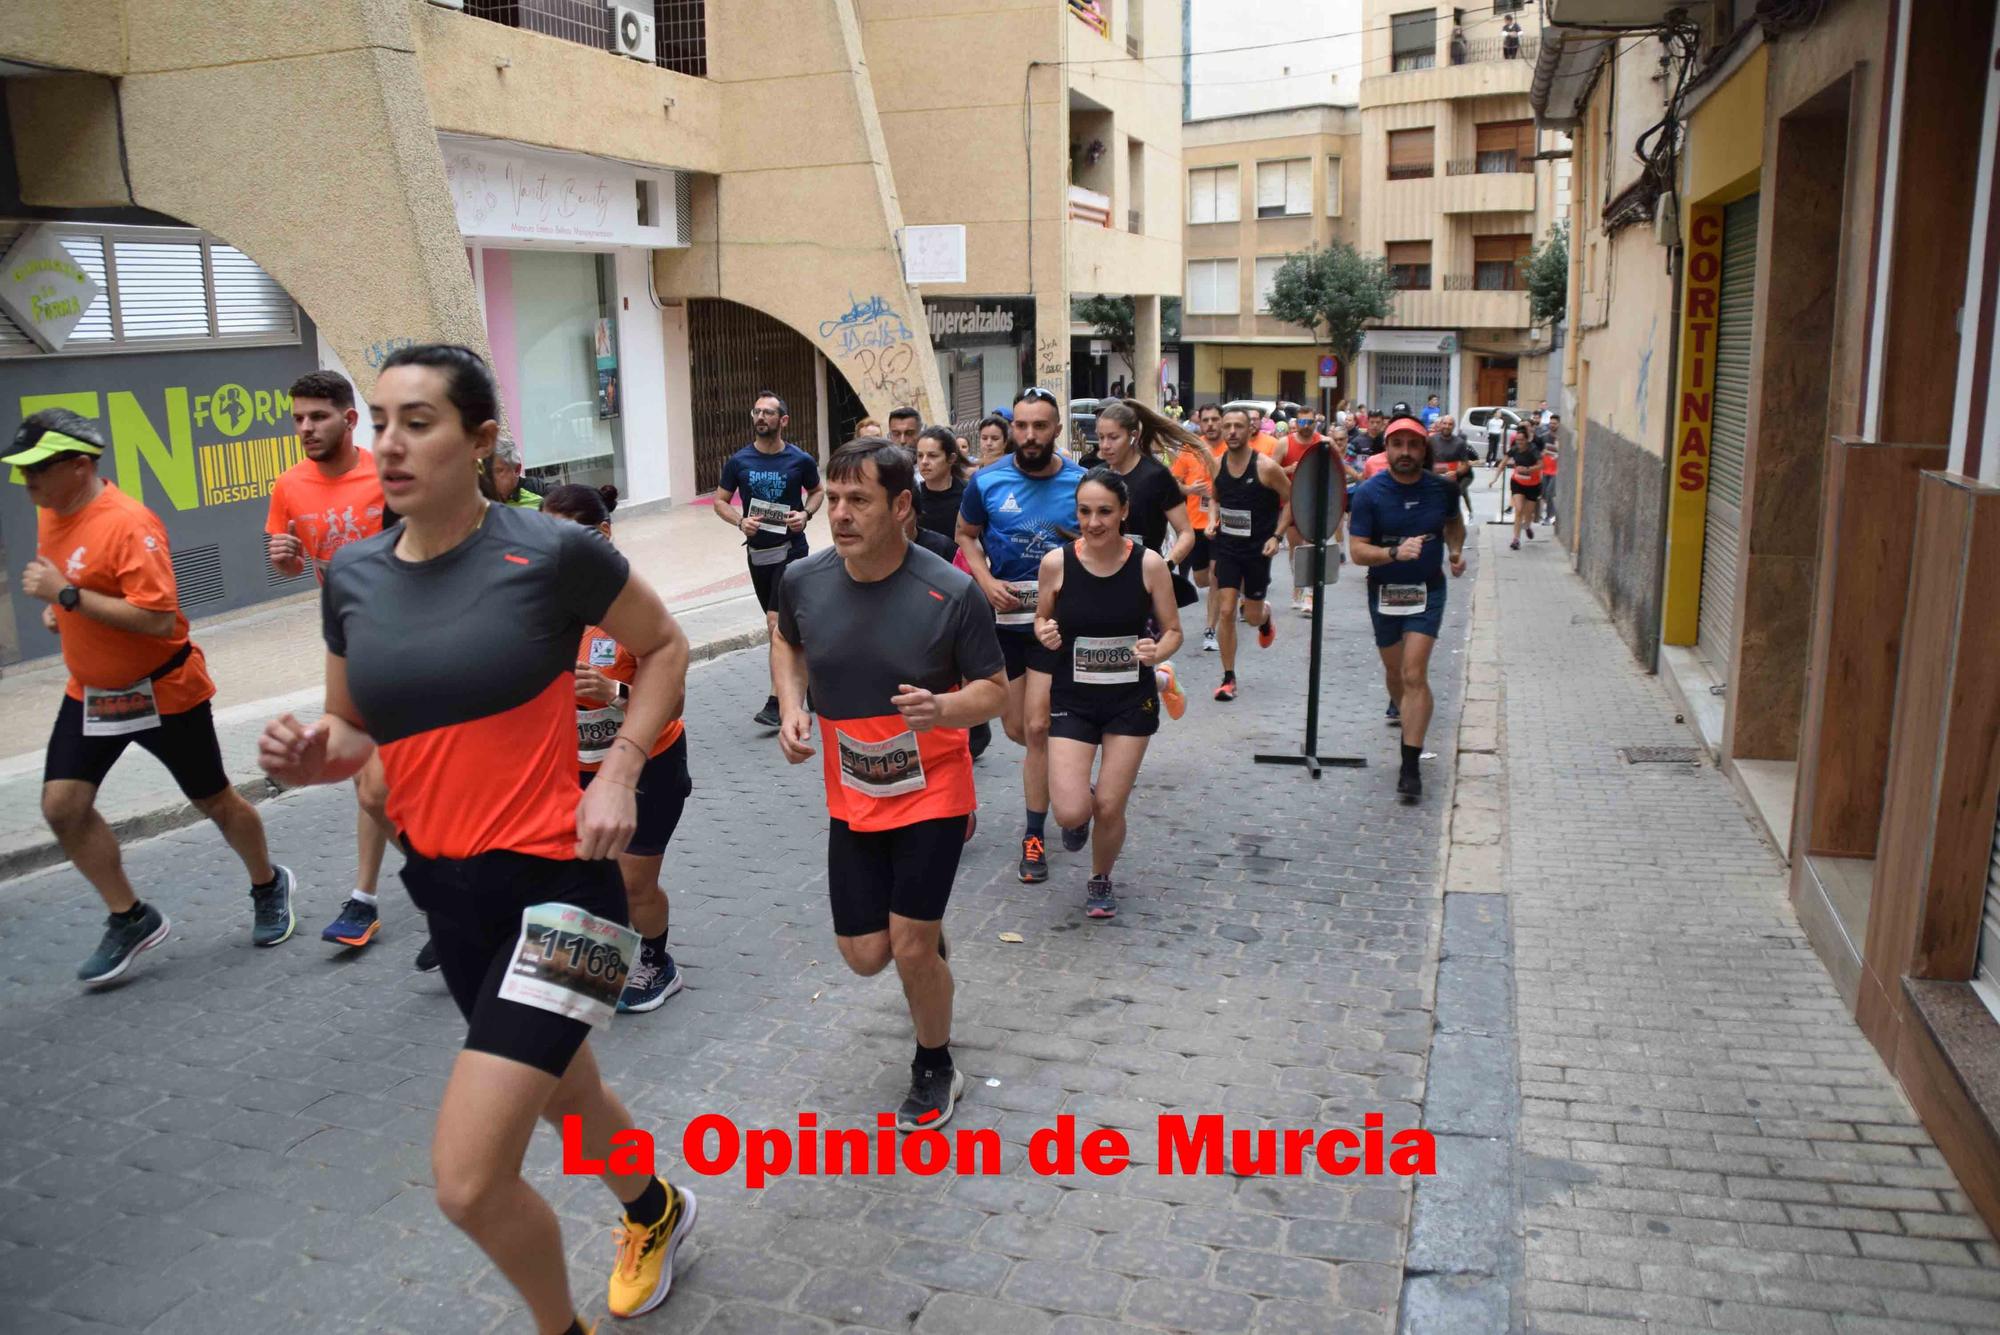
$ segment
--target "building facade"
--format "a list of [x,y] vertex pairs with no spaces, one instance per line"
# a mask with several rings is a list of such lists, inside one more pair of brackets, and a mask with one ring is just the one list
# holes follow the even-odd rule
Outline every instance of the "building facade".
[[[2000,1227],[2000,628],[2000,412],[1990,406],[2000,337],[2000,90],[1992,0],[1871,0],[1787,8],[1718,1],[1693,14],[1666,4],[1561,0],[1548,4],[1533,96],[1545,128],[1574,130],[1577,232],[1562,394],[1573,406],[1563,477],[1571,552],[1642,661],[1665,675],[1697,732],[1790,865],[1791,900],[1815,950],[1988,1223]],[[1678,134],[1647,133],[1663,117]]]
[[1419,405],[1431,392],[1460,412],[1481,405],[1536,405],[1546,397],[1550,331],[1531,324],[1523,264],[1561,215],[1560,175],[1543,150],[1557,141],[1537,131],[1529,98],[1537,45],[1534,29],[1520,25],[1526,5],[1507,2],[1472,7],[1412,4],[1409,0],[1365,0],[1359,134],[1360,250],[1385,257],[1398,289],[1392,315],[1366,335],[1349,395],[1373,406],[1404,400]]
[[[222,9],[193,0],[0,0],[0,72],[6,111],[0,241],[60,249],[99,289],[73,338],[41,341],[16,321],[0,329],[0,434],[52,394],[106,421],[116,440],[112,477],[164,513],[196,614],[289,592],[261,560],[262,495],[295,452],[281,391],[315,365],[344,370],[366,391],[385,355],[405,343],[448,338],[489,354],[532,478],[614,482],[637,505],[697,500],[746,434],[749,396],[768,387],[788,398],[794,439],[823,451],[859,418],[910,403],[931,420],[966,420],[1032,382],[1066,393],[1070,295],[1101,291],[1136,297],[1141,349],[1158,361],[1158,298],[1180,286],[1180,21],[1175,0],[1018,0],[947,14],[920,0],[783,0],[759,7],[653,0],[627,7],[593,1],[251,0]],[[34,529],[19,487],[0,492],[0,547],[16,567]],[[52,653],[53,640],[8,608],[0,659]]]
[[1315,106],[1189,122],[1183,126],[1183,155],[1186,168],[1185,287],[1182,321],[1183,339],[1193,347],[1193,379],[1181,394],[1184,404],[1254,398],[1317,404],[1336,393],[1335,386],[1321,387],[1320,360],[1324,353],[1299,326],[1280,322],[1267,312],[1271,283],[1287,255],[1319,248],[1332,241],[1357,242],[1360,174],[1357,114],[1351,107]]

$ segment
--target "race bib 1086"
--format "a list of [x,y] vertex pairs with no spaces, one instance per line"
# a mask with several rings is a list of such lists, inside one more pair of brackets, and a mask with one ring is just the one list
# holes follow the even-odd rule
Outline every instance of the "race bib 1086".
[[1072,677],[1078,685],[1105,685],[1128,684],[1139,681],[1140,664],[1136,652],[1137,636],[1111,637],[1079,637],[1073,641]]

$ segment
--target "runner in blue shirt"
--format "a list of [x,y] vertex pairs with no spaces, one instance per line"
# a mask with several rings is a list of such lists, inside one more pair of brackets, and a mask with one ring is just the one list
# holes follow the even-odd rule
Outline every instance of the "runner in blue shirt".
[[1368,605],[1390,697],[1387,719],[1402,728],[1401,768],[1396,791],[1412,801],[1422,793],[1418,762],[1435,702],[1428,681],[1428,665],[1440,630],[1446,598],[1445,564],[1448,551],[1452,576],[1463,575],[1465,529],[1456,486],[1433,472],[1430,439],[1419,422],[1404,417],[1389,424],[1384,439],[1390,467],[1356,488],[1349,518],[1350,556],[1357,565],[1367,569]]
[[[957,538],[968,569],[994,609],[1008,678],[1008,701],[1002,720],[1008,737],[1026,748],[1023,766],[1026,825],[1018,874],[1023,882],[1040,883],[1049,877],[1043,840],[1049,800],[1047,752],[1050,718],[1046,675],[1036,698],[1029,698],[1027,676],[1041,557],[1076,537],[1076,492],[1085,470],[1056,451],[1063,419],[1057,398],[1045,388],[1028,387],[1014,403],[1014,452],[971,476],[962,500]],[[1079,850],[1087,840],[1087,824],[1081,831],[1064,831],[1064,846]]]

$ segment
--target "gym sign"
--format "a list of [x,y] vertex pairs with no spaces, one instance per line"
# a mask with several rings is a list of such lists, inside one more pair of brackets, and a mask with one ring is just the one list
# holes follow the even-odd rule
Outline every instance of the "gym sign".
[[45,227],[30,227],[21,235],[0,266],[0,305],[45,353],[60,350],[102,292],[96,280],[72,258],[57,236]]
[[1694,644],[1698,635],[1701,576],[1713,415],[1716,339],[1719,311],[1723,217],[1720,206],[1700,205],[1691,209],[1688,241],[1684,254],[1684,281],[1674,456],[1670,463],[1667,566],[1662,614],[1664,642],[1677,645]]

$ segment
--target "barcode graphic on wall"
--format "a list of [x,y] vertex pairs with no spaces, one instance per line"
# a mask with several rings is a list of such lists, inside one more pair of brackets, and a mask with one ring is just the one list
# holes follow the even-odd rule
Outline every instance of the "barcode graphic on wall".
[[199,463],[202,481],[202,504],[211,505],[258,499],[267,496],[278,476],[302,458],[303,454],[297,435],[290,435],[246,440],[199,447]]

